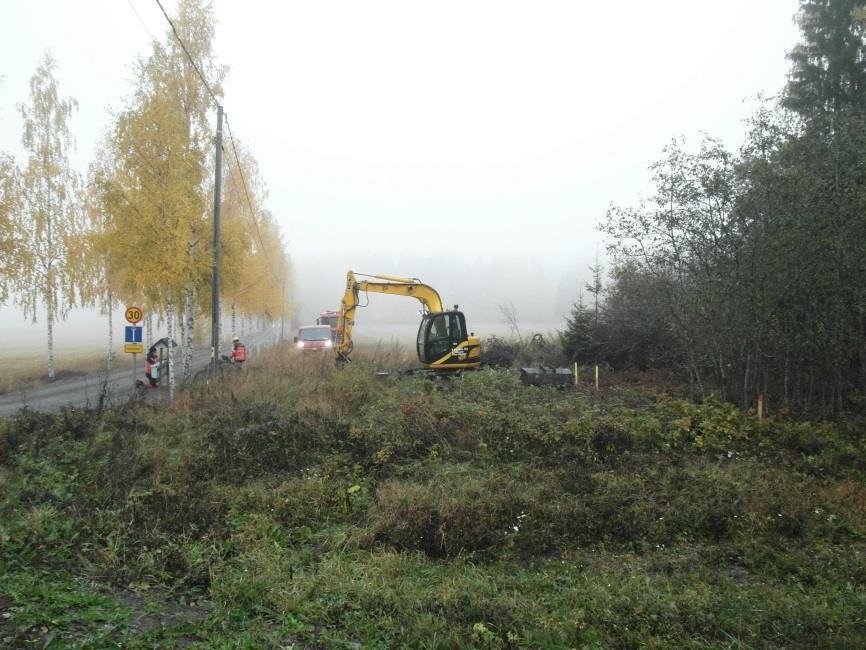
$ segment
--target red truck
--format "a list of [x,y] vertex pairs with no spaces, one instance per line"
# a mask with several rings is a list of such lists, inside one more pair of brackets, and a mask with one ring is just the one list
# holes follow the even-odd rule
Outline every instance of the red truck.
[[337,326],[339,315],[339,311],[327,310],[322,312],[316,321],[316,325],[326,325],[330,327],[331,331],[331,338],[332,342],[336,342]]
[[332,349],[333,345],[331,328],[326,325],[310,325],[299,328],[298,335],[293,339],[298,349],[305,352],[318,352]]

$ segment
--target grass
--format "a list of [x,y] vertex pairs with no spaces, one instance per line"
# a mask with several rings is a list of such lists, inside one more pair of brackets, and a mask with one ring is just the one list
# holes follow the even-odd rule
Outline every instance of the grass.
[[[0,394],[16,390],[33,388],[47,383],[47,352],[21,354],[4,354],[0,361]],[[106,366],[106,352],[104,348],[89,346],[61,347],[55,350],[55,373],[57,381],[64,378],[96,373],[104,370]],[[115,350],[115,364],[122,363],[125,358],[121,347]]]
[[139,407],[100,414],[70,411],[50,416],[24,412],[0,427],[0,643],[15,647],[345,647],[349,648],[802,647],[862,647],[866,641],[866,452],[859,421],[813,422],[777,417],[762,422],[714,399],[699,405],[632,386],[570,392],[521,386],[508,371],[480,371],[446,382],[374,374],[403,360],[402,352],[372,354],[339,371],[322,361],[287,350],[256,362],[242,382],[189,391],[170,408]]

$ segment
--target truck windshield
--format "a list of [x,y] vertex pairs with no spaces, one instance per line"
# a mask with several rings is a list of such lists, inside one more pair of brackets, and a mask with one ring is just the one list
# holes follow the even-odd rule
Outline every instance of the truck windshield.
[[299,339],[305,341],[321,341],[330,339],[331,335],[330,327],[324,326],[320,327],[314,327],[300,330],[299,335]]
[[338,317],[336,316],[321,316],[319,319],[319,324],[323,325],[327,325],[332,327],[336,326]]

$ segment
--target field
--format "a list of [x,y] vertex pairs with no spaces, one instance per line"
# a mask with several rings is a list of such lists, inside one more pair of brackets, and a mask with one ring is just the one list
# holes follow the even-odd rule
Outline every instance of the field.
[[[4,353],[0,361],[0,394],[43,385],[47,382],[47,369],[46,354],[41,352]],[[105,346],[68,346],[55,349],[56,379],[95,373],[105,370],[107,353]],[[124,363],[129,364],[127,357],[122,353],[122,346],[115,346],[114,367]]]
[[134,407],[103,413],[72,411],[51,415],[24,413],[0,426],[0,645],[11,647],[405,648],[862,647],[866,644],[866,448],[860,421],[809,422],[778,414],[762,422],[712,398],[699,405],[636,385],[562,391],[523,387],[509,370],[482,370],[451,381],[374,376],[382,357],[400,355],[381,349],[377,358],[341,369],[287,352],[275,353],[236,383],[185,393],[172,408]]

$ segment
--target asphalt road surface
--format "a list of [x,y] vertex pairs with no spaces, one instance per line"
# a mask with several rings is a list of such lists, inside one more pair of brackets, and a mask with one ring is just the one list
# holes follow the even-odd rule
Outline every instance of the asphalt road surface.
[[[118,406],[143,396],[147,399],[168,393],[167,380],[167,369],[158,389],[135,389],[130,355],[118,355],[115,359],[115,368],[109,373],[103,372],[91,375],[66,378],[47,385],[25,390],[15,391],[0,395],[0,418],[10,417],[25,407],[37,411],[46,412],[57,411],[65,407],[86,408],[95,408],[104,392],[103,407]],[[245,342],[252,358],[256,357],[258,352],[274,342],[268,334],[257,337],[251,337]],[[193,374],[206,366],[209,360],[209,350],[197,350],[193,356]],[[137,366],[135,378],[145,381],[142,355],[137,355]]]

